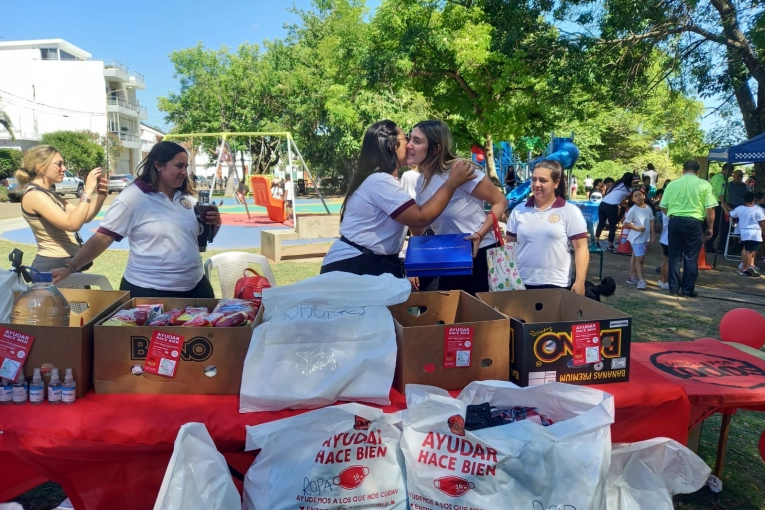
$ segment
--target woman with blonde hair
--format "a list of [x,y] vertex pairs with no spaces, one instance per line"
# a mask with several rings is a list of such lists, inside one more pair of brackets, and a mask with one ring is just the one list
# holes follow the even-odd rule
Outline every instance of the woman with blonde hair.
[[203,219],[197,217],[197,194],[188,173],[188,154],[181,145],[167,141],[156,143],[139,167],[137,178],[113,202],[97,231],[74,257],[64,267],[52,271],[55,283],[68,276],[103,253],[115,241],[120,242],[124,237],[129,239],[129,253],[127,265],[119,289],[129,291],[132,297],[214,298],[214,292],[204,273],[198,242],[202,222],[220,227],[221,219],[217,210],[208,211]]
[[[508,205],[507,199],[482,171],[475,170],[476,178],[464,183],[455,191],[443,213],[432,221],[431,226],[436,235],[470,233],[466,238],[473,242],[473,271],[471,275],[439,277],[438,290],[463,290],[472,294],[489,291],[487,253],[489,249],[496,246],[497,240],[493,232],[493,218],[484,212],[484,202],[490,204],[492,214],[499,220]],[[421,174],[418,180],[416,200],[418,204],[426,203],[448,180],[452,169],[459,164],[468,164],[473,166],[472,162],[457,157],[451,150],[452,139],[449,127],[440,120],[422,121],[413,127],[407,147],[407,165],[417,165]],[[425,228],[412,229],[413,235],[423,235]],[[413,277],[412,286],[419,291],[419,280]]]
[[[83,193],[77,205],[70,204],[50,189],[54,185],[63,181],[66,169],[63,157],[54,146],[47,145],[38,145],[28,150],[23,158],[22,168],[16,171],[15,176],[20,186],[26,186],[22,196],[21,205],[22,215],[32,229],[38,248],[36,256],[31,267],[44,273],[64,265],[79,252],[82,241],[78,233],[84,224],[90,222],[99,212],[108,193],[107,180],[101,177],[101,168],[96,168],[87,175]],[[94,201],[91,197],[97,190],[98,194]]]

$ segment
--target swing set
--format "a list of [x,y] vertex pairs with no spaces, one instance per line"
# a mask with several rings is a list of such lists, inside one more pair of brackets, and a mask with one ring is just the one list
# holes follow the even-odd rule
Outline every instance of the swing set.
[[[236,154],[232,150],[229,141],[241,137],[248,137],[247,153],[251,156],[250,162],[252,167],[252,137],[258,137],[263,138],[267,137],[286,138],[287,171],[290,176],[289,184],[291,188],[293,200],[293,217],[294,215],[294,207],[297,203],[295,191],[295,177],[293,165],[293,150],[297,160],[315,188],[327,214],[331,214],[321,192],[305,162],[295,141],[289,132],[224,132],[220,133],[176,133],[164,135],[164,140],[187,140],[192,148],[194,145],[194,138],[218,138],[216,168],[211,185],[211,193],[215,188],[217,177],[217,169],[221,168],[226,154]],[[284,211],[284,201],[280,207],[275,202],[270,193],[270,177],[263,175],[255,174],[250,176],[251,184],[251,190],[255,204],[266,207],[270,220],[281,223],[287,220]],[[238,171],[234,165],[235,185],[235,194],[238,201],[244,205],[249,220],[250,216],[242,186],[238,186]],[[261,144],[259,163],[263,160],[265,148],[265,139]],[[243,179],[247,178],[243,169]]]

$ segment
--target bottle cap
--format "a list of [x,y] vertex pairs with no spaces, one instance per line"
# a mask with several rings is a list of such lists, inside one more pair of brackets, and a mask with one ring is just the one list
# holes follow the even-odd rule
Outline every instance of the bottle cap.
[[69,383],[73,382],[72,368],[66,368],[65,381],[65,383]]
[[33,382],[37,383],[42,382],[41,374],[40,372],[40,368],[34,368],[33,381]]
[[51,382],[60,382],[59,373],[59,369],[55,367],[51,369]]

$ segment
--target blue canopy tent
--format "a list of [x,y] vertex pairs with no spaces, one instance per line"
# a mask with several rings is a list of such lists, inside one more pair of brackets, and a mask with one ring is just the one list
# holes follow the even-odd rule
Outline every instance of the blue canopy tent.
[[[708,161],[715,161],[723,163],[728,163],[731,167],[736,164],[749,164],[759,162],[765,162],[765,133],[764,133],[741,143],[727,148],[719,148],[711,149],[708,154]],[[726,178],[723,194],[724,197],[727,191],[728,183]],[[721,226],[723,221],[723,215],[719,215],[718,226]],[[713,268],[716,268],[717,258],[717,250],[714,259]]]

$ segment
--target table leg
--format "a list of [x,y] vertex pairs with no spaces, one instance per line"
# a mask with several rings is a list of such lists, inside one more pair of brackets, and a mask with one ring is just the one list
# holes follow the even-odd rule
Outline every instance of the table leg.
[[727,445],[728,437],[732,418],[732,414],[724,413],[722,417],[720,433],[718,444],[715,467],[713,473],[717,478],[722,479],[722,475],[723,471]]

